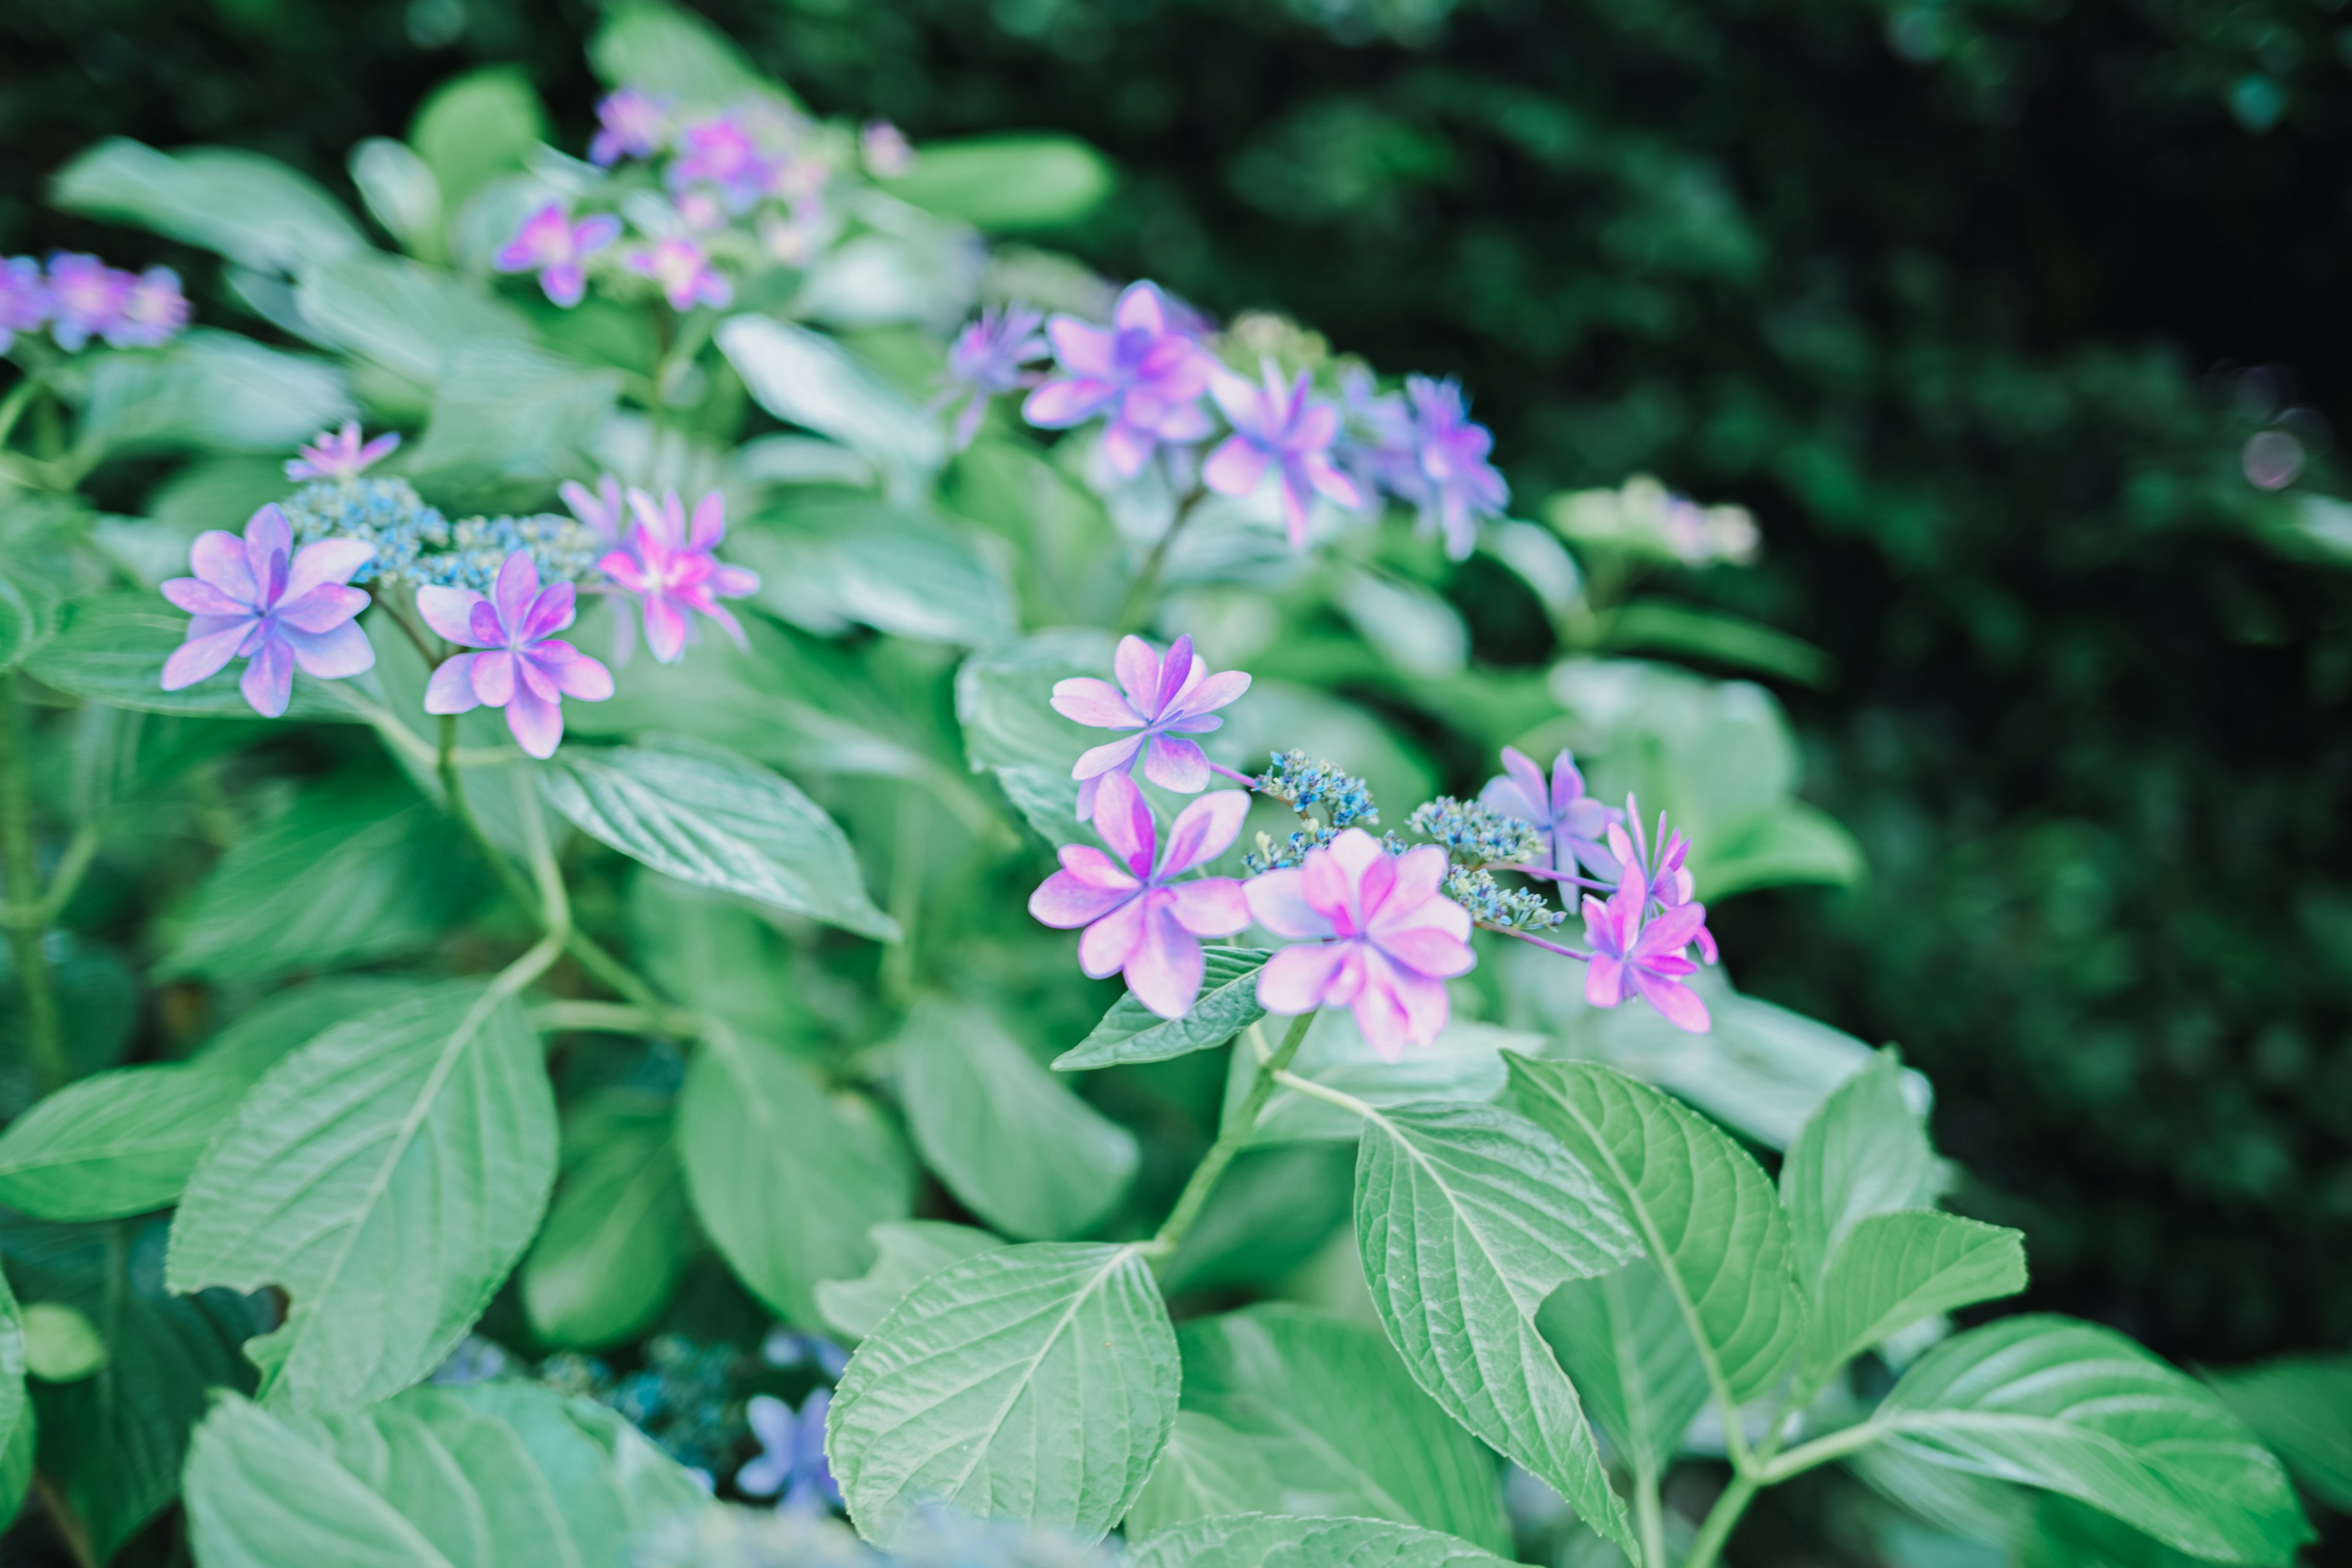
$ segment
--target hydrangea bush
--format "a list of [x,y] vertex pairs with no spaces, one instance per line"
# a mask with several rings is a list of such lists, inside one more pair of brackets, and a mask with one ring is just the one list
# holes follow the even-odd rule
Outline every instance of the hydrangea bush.
[[[1034,137],[913,148],[890,127],[821,121],[688,16],[619,9],[590,47],[611,89],[584,159],[551,147],[503,79],[461,79],[426,105],[415,143],[365,142],[351,173],[388,250],[325,191],[252,154],[106,144],[63,172],[57,199],[218,253],[223,326],[191,327],[176,278],[68,256],[0,265],[15,382],[0,403],[0,825],[18,1019],[0,1160],[0,1488],[89,1562],[179,1531],[197,1563],[1715,1563],[1758,1491],[1839,1463],[1922,1532],[1992,1541],[2030,1561],[2285,1563],[2310,1532],[2286,1468],[2222,1396],[2104,1327],[2045,1316],[1952,1318],[2024,1288],[2021,1237],[1943,1210],[1922,1081],[1895,1058],[1735,992],[1706,900],[1860,872],[1843,831],[1798,801],[1787,730],[1762,688],[1603,657],[1645,575],[1751,559],[1754,524],[1638,479],[1522,520],[1461,386],[1381,374],[1277,317],[1216,322],[1145,279],[1116,287],[1022,241],[1101,198],[1108,174],[1083,146]],[[1584,651],[1530,680],[1476,657],[1489,618],[1532,612]],[[1683,610],[1685,643],[1769,668],[1809,652]]]

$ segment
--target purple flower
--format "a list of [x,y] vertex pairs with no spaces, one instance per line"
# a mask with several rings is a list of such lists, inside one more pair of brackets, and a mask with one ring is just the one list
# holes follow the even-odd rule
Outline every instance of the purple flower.
[[1413,423],[1402,394],[1381,394],[1371,374],[1359,365],[1343,369],[1339,379],[1343,419],[1340,437],[1334,446],[1335,459],[1368,494],[1376,490],[1408,496],[1420,494]]
[[1029,395],[1022,413],[1030,423],[1046,428],[1068,428],[1108,410],[1105,448],[1117,473],[1130,478],[1140,471],[1160,443],[1201,440],[1213,426],[1198,401],[1215,370],[1214,361],[1193,338],[1171,326],[1168,304],[1155,284],[1138,281],[1120,293],[1108,330],[1065,315],[1053,318],[1047,331],[1065,378],[1047,381]]
[[1479,805],[1532,823],[1543,836],[1549,851],[1548,868],[1569,876],[1575,873],[1580,863],[1599,879],[1618,877],[1621,862],[1601,842],[1622,814],[1584,795],[1584,781],[1569,751],[1563,749],[1556,758],[1548,786],[1542,771],[1525,754],[1507,746],[1501,752],[1507,775],[1491,780],[1479,795]]
[[31,257],[19,257],[0,261],[0,353],[12,347],[16,334],[36,331],[48,320],[51,309],[50,294],[43,278],[40,264]]
[[672,162],[665,177],[673,190],[701,183],[717,186],[730,211],[743,213],[768,193],[777,175],[777,166],[764,156],[752,132],[730,114],[687,125],[681,132],[679,156]]
[[417,609],[433,630],[449,642],[487,651],[455,655],[434,670],[425,691],[425,710],[436,714],[464,713],[481,704],[505,708],[510,730],[525,752],[541,760],[553,755],[562,735],[562,696],[601,701],[614,695],[614,681],[605,666],[551,635],[570,626],[575,616],[574,585],[562,581],[541,590],[537,569],[527,551],[518,550],[507,556],[488,597],[469,590],[427,585],[417,590]]
[[733,290],[728,279],[711,268],[702,247],[688,240],[671,238],[659,241],[652,249],[634,251],[625,262],[630,270],[658,281],[672,309],[683,312],[700,303],[721,309],[732,301]]
[[1259,975],[1257,999],[1270,1012],[1295,1016],[1327,1005],[1350,1007],[1363,1037],[1383,1059],[1398,1059],[1407,1046],[1428,1046],[1447,1023],[1451,1005],[1444,980],[1474,967],[1469,913],[1440,892],[1449,862],[1443,848],[1426,845],[1393,857],[1361,828],[1349,828],[1325,847],[1308,850],[1300,866],[1268,871],[1244,885],[1251,914],[1259,925],[1298,944],[1278,950]]
[[1331,463],[1330,449],[1340,426],[1338,408],[1309,397],[1310,376],[1304,371],[1286,388],[1270,360],[1262,365],[1263,387],[1223,370],[1214,373],[1210,391],[1235,430],[1211,453],[1202,475],[1211,489],[1230,496],[1244,496],[1255,489],[1270,468],[1276,469],[1290,541],[1295,548],[1305,548],[1311,493],[1318,493],[1352,509],[1364,504],[1362,490]]
[[609,166],[625,156],[649,157],[660,149],[667,135],[668,103],[629,88],[607,95],[596,107],[601,127],[590,144],[590,159],[599,166]]
[[907,138],[896,126],[886,121],[876,120],[866,122],[860,132],[861,156],[866,169],[872,175],[886,178],[905,174],[912,166],[917,154]]
[[593,491],[575,481],[564,481],[558,491],[567,509],[604,543],[609,546],[619,543],[627,520],[620,482],[609,472],[599,479],[597,490]]
[[[1664,815],[1659,816],[1655,837],[1656,859],[1651,859],[1652,841],[1643,835],[1635,800],[1629,795],[1625,810],[1609,828],[1606,837],[1613,858],[1629,871],[1640,874],[1651,899],[1665,910],[1690,905],[1696,881],[1685,865],[1690,841],[1678,830],[1668,834]],[[1698,946],[1705,963],[1714,964],[1720,956],[1714,938],[1702,924],[1690,939]],[[1631,824],[1631,835],[1621,822]]]
[[1150,806],[1129,776],[1115,773],[1103,781],[1092,820],[1112,855],[1084,846],[1066,846],[1058,852],[1062,867],[1033,893],[1028,910],[1040,922],[1060,929],[1087,926],[1079,944],[1080,967],[1092,978],[1123,971],[1131,993],[1152,1012],[1171,1020],[1185,1016],[1197,997],[1205,969],[1199,939],[1232,935],[1249,924],[1250,912],[1240,881],[1221,876],[1178,882],[1174,879],[1223,855],[1235,838],[1250,806],[1246,791],[1218,791],[1192,803],[1173,821],[1165,850],[1160,848]]
[[339,431],[322,432],[299,449],[299,456],[283,465],[287,479],[295,481],[352,479],[400,446],[402,437],[396,433],[385,433],[362,445],[362,427],[358,420],[346,421]]
[[687,610],[716,620],[740,647],[749,649],[741,626],[717,598],[747,596],[759,591],[760,579],[755,572],[717,562],[713,552],[726,533],[723,496],[716,489],[704,496],[693,511],[690,529],[677,491],[669,491],[658,505],[643,490],[631,490],[628,500],[637,520],[624,547],[603,557],[599,568],[641,604],[648,645],[658,662],[675,662],[682,654],[688,634]]
[[992,395],[1016,390],[1034,378],[1022,367],[1051,352],[1039,330],[1044,315],[1032,307],[1017,303],[984,310],[979,320],[964,328],[950,347],[944,378],[951,387],[941,407],[952,407],[960,400],[965,405],[955,421],[953,446],[958,452],[969,447]]
[[610,215],[595,215],[572,224],[561,203],[548,203],[526,218],[514,238],[495,255],[493,266],[501,272],[538,271],[543,291],[551,301],[566,310],[579,304],[586,289],[583,258],[611,245],[622,234],[621,221]]
[[1458,383],[1449,378],[1442,382],[1417,375],[1407,377],[1406,391],[1413,414],[1418,474],[1423,485],[1418,498],[1424,520],[1434,520],[1454,559],[1467,558],[1474,547],[1478,519],[1501,512],[1510,497],[1507,482],[1486,459],[1494,442],[1490,432],[1467,418],[1466,404]]
[[130,274],[109,267],[92,255],[59,252],[50,257],[48,290],[52,311],[51,333],[58,345],[68,352],[78,352],[92,336],[121,331],[135,279]]
[[120,348],[161,346],[184,329],[190,318],[190,305],[183,295],[180,279],[173,268],[158,266],[131,279],[113,328],[105,333],[110,345]]
[[1698,968],[1683,952],[1704,932],[1704,905],[1684,902],[1649,919],[1651,894],[1641,867],[1629,859],[1616,893],[1605,901],[1588,894],[1581,906],[1588,941],[1593,949],[1587,973],[1586,997],[1594,1006],[1613,1007],[1636,991],[1673,1025],[1691,1033],[1706,1033],[1711,1021],[1703,1002],[1681,981]]
[[365,591],[346,585],[351,575],[375,554],[373,543],[347,538],[320,540],[293,552],[290,524],[274,502],[252,514],[242,539],[223,531],[205,531],[193,543],[190,561],[194,575],[165,581],[161,589],[171,604],[193,615],[185,639],[163,668],[162,689],[177,691],[212,676],[235,657],[249,661],[239,684],[247,702],[264,717],[279,717],[289,706],[294,666],[320,679],[341,679],[362,673],[373,666],[373,647],[353,618],[370,603]]
[[1223,725],[1213,710],[1234,701],[1249,689],[1251,676],[1236,670],[1213,676],[1186,635],[1179,637],[1163,660],[1140,637],[1123,637],[1113,658],[1119,687],[1091,677],[1057,681],[1051,700],[1055,711],[1081,724],[1139,731],[1085,752],[1073,768],[1072,776],[1081,781],[1076,813],[1082,818],[1092,816],[1098,784],[1106,775],[1130,773],[1140,756],[1147,777],[1165,789],[1194,794],[1206,786],[1212,769],[1197,743],[1182,736],[1213,731]]
[[783,1492],[781,1506],[786,1510],[816,1511],[840,1507],[843,1500],[824,1457],[824,1432],[832,1391],[820,1387],[808,1394],[797,1415],[781,1398],[755,1394],[746,1404],[746,1419],[762,1451],[736,1472],[735,1487],[748,1496],[765,1497]]

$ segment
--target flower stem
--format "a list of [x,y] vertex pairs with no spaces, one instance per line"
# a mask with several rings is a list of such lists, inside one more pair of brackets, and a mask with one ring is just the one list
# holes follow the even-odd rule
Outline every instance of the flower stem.
[[39,889],[31,821],[27,750],[29,731],[22,697],[21,677],[13,670],[0,675],[0,862],[5,862],[8,901],[5,912],[17,979],[24,996],[27,1023],[26,1049],[45,1093],[61,1088],[68,1078],[58,1002],[44,949],[43,933],[47,913]]
[[1252,1139],[1259,1115],[1276,1088],[1276,1075],[1285,1070],[1300,1048],[1316,1013],[1299,1014],[1271,1055],[1261,1061],[1244,1100],[1226,1120],[1221,1133],[1192,1174],[1153,1242],[1154,1252],[1161,1259],[1171,1254],[1198,1218],[1213,1187],[1234,1159]]
[[1714,1568],[1731,1532],[1759,1489],[1759,1481],[1753,1474],[1737,1470],[1706,1515],[1685,1564],[1685,1568]]
[[1172,542],[1193,516],[1205,491],[1195,493],[1179,510],[1147,555],[1122,602],[1115,621],[1114,631],[1120,636],[1139,630],[1147,622]]
[[1211,762],[1206,764],[1212,773],[1226,778],[1254,792],[1259,787],[1257,779],[1253,776]]
[[1641,1548],[1638,1568],[1669,1568],[1664,1529],[1664,1517],[1659,1476],[1652,1466],[1644,1462],[1637,1467],[1634,1489],[1635,1516]]
[[1537,937],[1527,931],[1486,921],[1478,921],[1479,928],[1521,940],[1556,954],[1580,962],[1590,962],[1592,955],[1589,952]]

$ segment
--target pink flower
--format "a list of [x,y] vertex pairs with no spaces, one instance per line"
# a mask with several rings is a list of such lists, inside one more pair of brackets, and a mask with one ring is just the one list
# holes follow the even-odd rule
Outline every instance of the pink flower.
[[1549,856],[1549,868],[1567,876],[1576,873],[1580,863],[1599,878],[1614,879],[1622,864],[1600,842],[1622,814],[1584,795],[1585,784],[1569,751],[1561,750],[1555,761],[1549,784],[1532,759],[1508,746],[1501,753],[1507,775],[1491,780],[1479,795],[1479,805],[1531,822],[1544,837]]
[[1234,840],[1250,806],[1245,791],[1221,791],[1192,803],[1174,820],[1164,852],[1159,849],[1153,816],[1139,788],[1123,773],[1104,779],[1092,823],[1114,856],[1082,845],[1060,849],[1061,868],[1031,896],[1029,910],[1040,922],[1060,929],[1087,926],[1078,946],[1081,968],[1096,979],[1121,970],[1135,996],[1160,1016],[1177,1019],[1190,1010],[1202,983],[1204,965],[1199,938],[1232,935],[1249,924],[1250,911],[1241,883],[1218,876],[1178,882],[1174,879],[1219,857]]
[[732,212],[745,212],[767,192],[776,177],[776,166],[766,158],[751,131],[731,116],[724,116],[686,126],[681,133],[680,154],[670,165],[666,178],[674,190],[702,183],[717,186]]
[[1685,901],[1648,919],[1651,893],[1639,863],[1629,858],[1617,892],[1605,901],[1587,894],[1581,906],[1588,941],[1593,949],[1587,973],[1586,998],[1594,1005],[1612,1008],[1635,990],[1672,1024],[1691,1033],[1706,1033],[1711,1021],[1703,1002],[1681,982],[1699,966],[1683,953],[1704,931],[1705,906]]
[[1038,426],[1066,429],[1106,411],[1111,416],[1104,435],[1105,449],[1116,472],[1129,479],[1140,471],[1160,443],[1199,440],[1213,427],[1198,400],[1208,388],[1216,363],[1194,339],[1174,322],[1167,301],[1154,284],[1138,281],[1120,293],[1109,330],[1066,315],[1053,318],[1046,331],[1065,376],[1039,385],[1024,403],[1023,416]]
[[60,252],[51,255],[48,268],[48,294],[51,309],[51,335],[58,347],[69,353],[79,351],[92,335],[112,335],[122,330],[135,279],[131,274],[107,266],[93,255]]
[[1349,827],[1325,847],[1308,850],[1301,866],[1266,872],[1244,884],[1250,913],[1265,929],[1299,943],[1278,951],[1259,975],[1257,1000],[1270,1012],[1293,1016],[1328,1005],[1350,1007],[1360,1032],[1381,1058],[1396,1060],[1407,1046],[1428,1046],[1447,1023],[1450,1004],[1444,980],[1473,968],[1470,914],[1439,891],[1449,864],[1444,849],[1426,845],[1392,857],[1367,831]]
[[590,160],[601,166],[609,166],[625,156],[648,157],[660,149],[667,135],[668,102],[627,88],[610,94],[596,105],[601,126],[590,147]]
[[[1656,827],[1656,857],[1653,861],[1651,841],[1643,836],[1637,804],[1629,794],[1625,811],[1619,820],[1632,824],[1630,837],[1624,826],[1613,822],[1608,830],[1609,847],[1619,865],[1641,875],[1651,899],[1666,910],[1691,904],[1695,885],[1693,875],[1685,866],[1690,841],[1678,830],[1668,834],[1663,812]],[[1703,960],[1710,965],[1717,962],[1718,952],[1715,940],[1702,924],[1690,940],[1699,947]]]
[[1139,731],[1085,752],[1073,768],[1072,777],[1080,781],[1076,814],[1083,818],[1091,816],[1099,783],[1107,776],[1130,773],[1140,757],[1146,777],[1166,789],[1194,794],[1206,786],[1212,769],[1197,743],[1182,736],[1213,731],[1223,725],[1212,711],[1236,700],[1248,689],[1252,677],[1237,670],[1212,676],[1205,661],[1193,654],[1190,635],[1179,637],[1163,660],[1140,637],[1123,637],[1113,659],[1119,688],[1092,677],[1057,681],[1051,700],[1055,711],[1081,724]]
[[396,433],[385,433],[362,445],[362,427],[357,420],[346,421],[339,431],[323,431],[299,450],[299,458],[286,461],[283,471],[292,481],[352,479],[400,446],[402,437]]
[[593,491],[575,481],[564,481],[558,491],[568,510],[604,543],[609,546],[619,543],[627,517],[618,479],[609,473],[601,476]]
[[1311,497],[1318,492],[1344,506],[1360,509],[1364,503],[1363,491],[1334,465],[1329,453],[1341,422],[1337,406],[1309,397],[1310,377],[1303,371],[1286,387],[1270,360],[1262,365],[1262,386],[1223,370],[1215,371],[1209,390],[1235,431],[1212,451],[1202,474],[1210,489],[1230,496],[1246,496],[1257,488],[1271,468],[1277,473],[1286,522],[1293,548],[1305,548]]
[[727,279],[711,268],[702,247],[687,239],[665,238],[649,250],[635,250],[625,261],[630,270],[656,280],[673,310],[684,312],[701,303],[721,310],[733,300],[732,286]]
[[117,348],[162,346],[187,326],[191,307],[183,294],[179,275],[173,268],[158,266],[131,279],[117,320],[105,335],[109,343]]
[[527,551],[518,550],[507,556],[488,597],[470,590],[436,586],[418,588],[417,609],[435,632],[454,644],[487,651],[457,655],[442,663],[430,677],[424,703],[427,713],[460,714],[480,705],[503,707],[516,741],[528,754],[542,760],[553,754],[562,736],[562,696],[597,701],[612,697],[614,684],[605,666],[551,635],[571,626],[575,615],[575,589],[566,581],[541,589],[537,569]]
[[605,555],[598,564],[623,590],[640,600],[648,645],[658,662],[675,662],[683,653],[688,627],[685,612],[691,610],[719,622],[739,647],[749,648],[741,626],[717,598],[747,596],[757,592],[761,579],[751,570],[719,563],[713,552],[726,532],[723,496],[715,490],[703,497],[693,511],[690,530],[678,493],[670,490],[658,505],[643,490],[631,490],[628,500],[637,521],[623,548]]
[[509,273],[537,271],[546,298],[566,310],[580,303],[586,290],[583,259],[616,241],[622,231],[620,220],[610,215],[594,215],[573,225],[561,203],[551,202],[526,218],[513,239],[496,254],[492,265],[499,271]]
[[370,603],[366,592],[348,585],[350,575],[374,555],[373,544],[352,539],[319,540],[291,553],[291,529],[282,510],[273,502],[252,514],[242,540],[223,531],[205,531],[193,544],[190,562],[195,576],[169,580],[161,585],[166,599],[193,616],[184,642],[163,665],[162,689],[177,691],[214,675],[234,657],[249,661],[239,684],[247,701],[265,717],[280,717],[289,706],[294,666],[321,679],[357,676],[374,665],[372,646],[353,618]]

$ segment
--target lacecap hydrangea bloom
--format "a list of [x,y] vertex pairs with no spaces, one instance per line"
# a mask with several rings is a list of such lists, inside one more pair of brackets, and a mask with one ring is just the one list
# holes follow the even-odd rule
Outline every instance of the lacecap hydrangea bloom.
[[1474,548],[1478,520],[1501,513],[1508,502],[1508,484],[1487,459],[1494,443],[1491,433],[1468,418],[1466,400],[1457,382],[1414,375],[1406,379],[1406,397],[1411,405],[1415,482],[1405,487],[1405,498],[1419,504],[1425,522],[1434,522],[1454,559],[1466,558]]
[[529,552],[517,550],[508,557],[488,596],[463,588],[427,586],[417,590],[417,608],[429,626],[447,641],[479,651],[457,654],[435,668],[424,699],[426,712],[456,715],[483,705],[502,708],[516,741],[528,754],[542,760],[554,754],[562,735],[562,698],[603,701],[614,695],[614,681],[605,666],[553,636],[572,625],[576,614],[574,584],[560,581],[542,589]]
[[1023,416],[1029,423],[1046,428],[1067,428],[1107,415],[1103,447],[1113,468],[1124,478],[1138,475],[1162,442],[1197,442],[1211,434],[1214,425],[1199,403],[1217,368],[1214,360],[1193,337],[1174,326],[1167,302],[1155,284],[1138,281],[1119,294],[1108,329],[1062,314],[1053,318],[1046,330],[1061,374],[1039,385],[1024,403]]
[[726,534],[723,495],[714,489],[695,506],[690,525],[678,493],[672,489],[658,502],[644,491],[631,490],[628,500],[636,520],[622,548],[606,554],[599,564],[608,577],[640,605],[648,647],[659,662],[674,662],[682,655],[688,634],[688,611],[717,622],[740,647],[749,647],[740,621],[718,601],[723,597],[746,597],[759,591],[758,574],[717,561],[714,552]]
[[1489,781],[1479,796],[1480,804],[1531,823],[1542,837],[1543,868],[1564,877],[1575,875],[1580,865],[1601,879],[1613,880],[1619,873],[1620,859],[1604,847],[1603,839],[1622,814],[1586,795],[1584,780],[1569,750],[1557,755],[1549,779],[1530,757],[1507,746],[1500,752],[1506,773]]
[[589,159],[599,166],[608,167],[625,157],[650,157],[664,147],[668,132],[670,104],[668,100],[656,98],[633,89],[623,89],[605,97],[596,107],[601,128],[591,142]]
[[1213,674],[1187,635],[1180,637],[1163,659],[1144,638],[1123,637],[1113,658],[1118,687],[1091,677],[1057,681],[1051,699],[1055,711],[1081,724],[1137,731],[1084,752],[1074,766],[1071,776],[1080,782],[1076,815],[1090,818],[1100,780],[1112,773],[1131,773],[1139,760],[1146,777],[1162,787],[1187,794],[1205,788],[1213,769],[1197,743],[1186,737],[1216,730],[1223,723],[1213,712],[1246,693],[1252,677],[1239,670]]
[[398,447],[402,438],[397,433],[385,433],[362,444],[362,427],[357,420],[349,420],[337,431],[321,433],[299,449],[298,458],[287,461],[283,468],[288,479],[299,482],[317,480],[340,481],[356,479],[369,468]]
[[190,313],[176,271],[161,266],[138,275],[110,267],[93,255],[60,252],[50,257],[46,289],[52,340],[66,352],[78,352],[94,336],[117,348],[162,346],[186,326]]
[[585,258],[612,245],[622,235],[621,220],[610,215],[592,215],[574,223],[561,203],[549,203],[527,216],[515,237],[493,257],[493,267],[504,273],[536,272],[547,300],[565,310],[579,305],[586,291]]
[[1308,513],[1315,493],[1351,509],[1364,505],[1364,492],[1332,462],[1331,450],[1341,426],[1338,408],[1310,395],[1311,377],[1303,371],[1286,385],[1270,361],[1262,367],[1263,385],[1221,370],[1214,374],[1209,389],[1234,431],[1212,452],[1202,472],[1208,488],[1229,496],[1244,496],[1255,490],[1271,470],[1276,475],[1289,540],[1296,549],[1307,545]]
[[373,649],[354,619],[370,601],[365,591],[347,585],[351,577],[373,553],[373,545],[355,540],[325,540],[294,550],[291,528],[280,508],[270,503],[252,514],[243,538],[217,530],[201,533],[191,549],[192,576],[169,580],[161,586],[166,599],[193,616],[184,642],[163,667],[162,689],[176,691],[211,677],[235,658],[248,661],[239,687],[255,711],[274,719],[289,707],[294,668],[330,680],[358,675],[373,667]]

